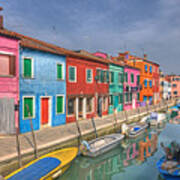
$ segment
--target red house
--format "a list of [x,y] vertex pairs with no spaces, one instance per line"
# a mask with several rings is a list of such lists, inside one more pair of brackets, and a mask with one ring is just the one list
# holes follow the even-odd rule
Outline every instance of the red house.
[[76,120],[92,118],[92,117],[101,116],[108,114],[108,105],[109,87],[108,80],[109,82],[108,64],[109,64],[108,60],[96,57],[85,51],[82,50],[75,53],[73,57],[72,55],[67,56],[66,63],[66,72],[67,76],[66,80],[67,84],[67,101],[66,105],[67,110],[66,123],[73,122]]

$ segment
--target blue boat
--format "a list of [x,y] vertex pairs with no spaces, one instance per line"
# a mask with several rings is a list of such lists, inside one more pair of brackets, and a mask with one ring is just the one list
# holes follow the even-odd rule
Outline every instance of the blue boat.
[[164,157],[162,157],[157,163],[156,165],[158,170],[159,170],[160,175],[163,179],[168,180],[180,180],[180,164],[176,166],[175,170],[171,172],[168,171],[164,169],[162,169],[162,164],[165,162],[166,158]]

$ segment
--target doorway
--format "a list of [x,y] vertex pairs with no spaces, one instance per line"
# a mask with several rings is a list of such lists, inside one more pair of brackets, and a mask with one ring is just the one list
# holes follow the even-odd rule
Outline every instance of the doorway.
[[43,126],[47,126],[49,124],[50,118],[50,98],[48,97],[44,97],[42,98],[41,99],[41,125]]

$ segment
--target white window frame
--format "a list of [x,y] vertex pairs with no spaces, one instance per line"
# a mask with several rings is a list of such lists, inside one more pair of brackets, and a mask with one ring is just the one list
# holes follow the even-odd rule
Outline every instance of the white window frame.
[[[56,101],[55,106],[56,104],[56,115],[60,115],[65,113],[65,106],[64,108],[65,103],[64,102],[65,102],[65,98],[64,94],[57,94],[56,97],[55,103]],[[63,97],[63,111],[62,113],[58,113],[57,110],[57,97]]]
[[[35,110],[35,106],[36,100],[35,102],[36,98],[36,97],[32,95],[33,96],[22,96],[23,100],[22,98],[23,102],[23,108],[22,106],[23,110],[22,108],[23,112],[23,120],[32,119],[33,119],[37,116],[35,116],[36,112]],[[24,99],[26,98],[33,98],[33,103],[34,101],[33,106],[33,112],[34,112],[32,117],[29,117],[25,118],[24,115]]]
[[[72,65],[68,66],[68,80],[69,82],[76,83],[77,81],[77,67],[75,66],[70,66]],[[70,68],[74,68],[75,70],[75,80],[73,81],[69,79],[70,75],[69,77],[70,73],[69,72],[70,72]]]
[[[22,59],[23,59],[22,62],[22,77],[26,79],[33,79],[34,77],[34,58],[32,57],[23,56]],[[31,66],[32,70],[32,76],[30,77],[24,77],[24,59],[31,59],[32,63],[31,64],[32,68]]]
[[[56,65],[56,76],[57,80],[62,81],[60,80],[64,80],[64,64],[63,64],[59,62],[57,62]],[[62,65],[62,79],[58,79],[58,73],[57,75],[58,71],[57,73],[57,67],[58,65]]]
[[[93,83],[93,69],[91,69],[87,68],[86,71],[86,83]],[[87,74],[88,70],[92,71],[91,72],[91,81],[88,82],[87,80],[88,76],[88,72]]]

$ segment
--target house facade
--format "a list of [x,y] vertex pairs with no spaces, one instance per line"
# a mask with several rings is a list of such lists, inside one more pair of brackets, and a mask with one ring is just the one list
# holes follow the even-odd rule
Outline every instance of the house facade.
[[[33,40],[37,46],[32,45],[28,42],[22,44],[20,51],[20,132],[23,133],[31,131],[30,120],[31,118],[32,120],[34,130],[39,130],[45,127],[52,127],[61,125],[66,123],[66,118],[66,59],[65,55],[58,54],[55,50],[54,52],[44,45],[43,44],[44,50],[38,47],[43,45],[35,40]],[[31,45],[31,48],[27,47],[27,46]]]
[[[159,65],[151,61],[147,60],[147,55],[143,55],[145,56],[143,58],[131,55],[129,52],[124,52],[126,53],[119,53],[119,56],[124,58],[124,61],[129,65],[137,68],[140,69],[140,86],[141,84],[140,93],[140,105],[143,106],[147,104],[151,104],[154,103],[154,97],[156,101],[159,97],[159,88],[156,86],[159,86],[159,77],[158,72]],[[156,69],[157,73],[153,71]],[[155,97],[154,96],[154,92],[156,92]],[[154,66],[158,67],[158,68],[154,68]]]
[[165,77],[167,78],[165,79],[168,79],[170,81],[171,85],[171,97],[180,97],[180,75],[169,75]]
[[66,79],[67,87],[67,99],[66,103],[67,111],[66,122],[68,123],[73,122],[77,120],[86,119],[98,116],[102,116],[108,114],[108,99],[109,85],[107,80],[108,68],[108,62],[89,54],[89,53],[81,50],[76,56],[68,56],[66,63],[67,81]]
[[1,113],[0,124],[0,134],[8,134],[15,133],[15,129],[19,127],[18,115],[19,97],[19,39],[10,34],[5,31],[7,30],[0,29],[0,109]]
[[118,112],[123,111],[123,92],[124,74],[124,67],[117,64],[115,64],[111,62],[109,66],[109,114],[115,113],[114,112],[114,111]]
[[124,68],[124,110],[128,110],[137,108],[138,106],[139,108],[140,92],[140,70],[136,68],[129,66],[126,65]]

